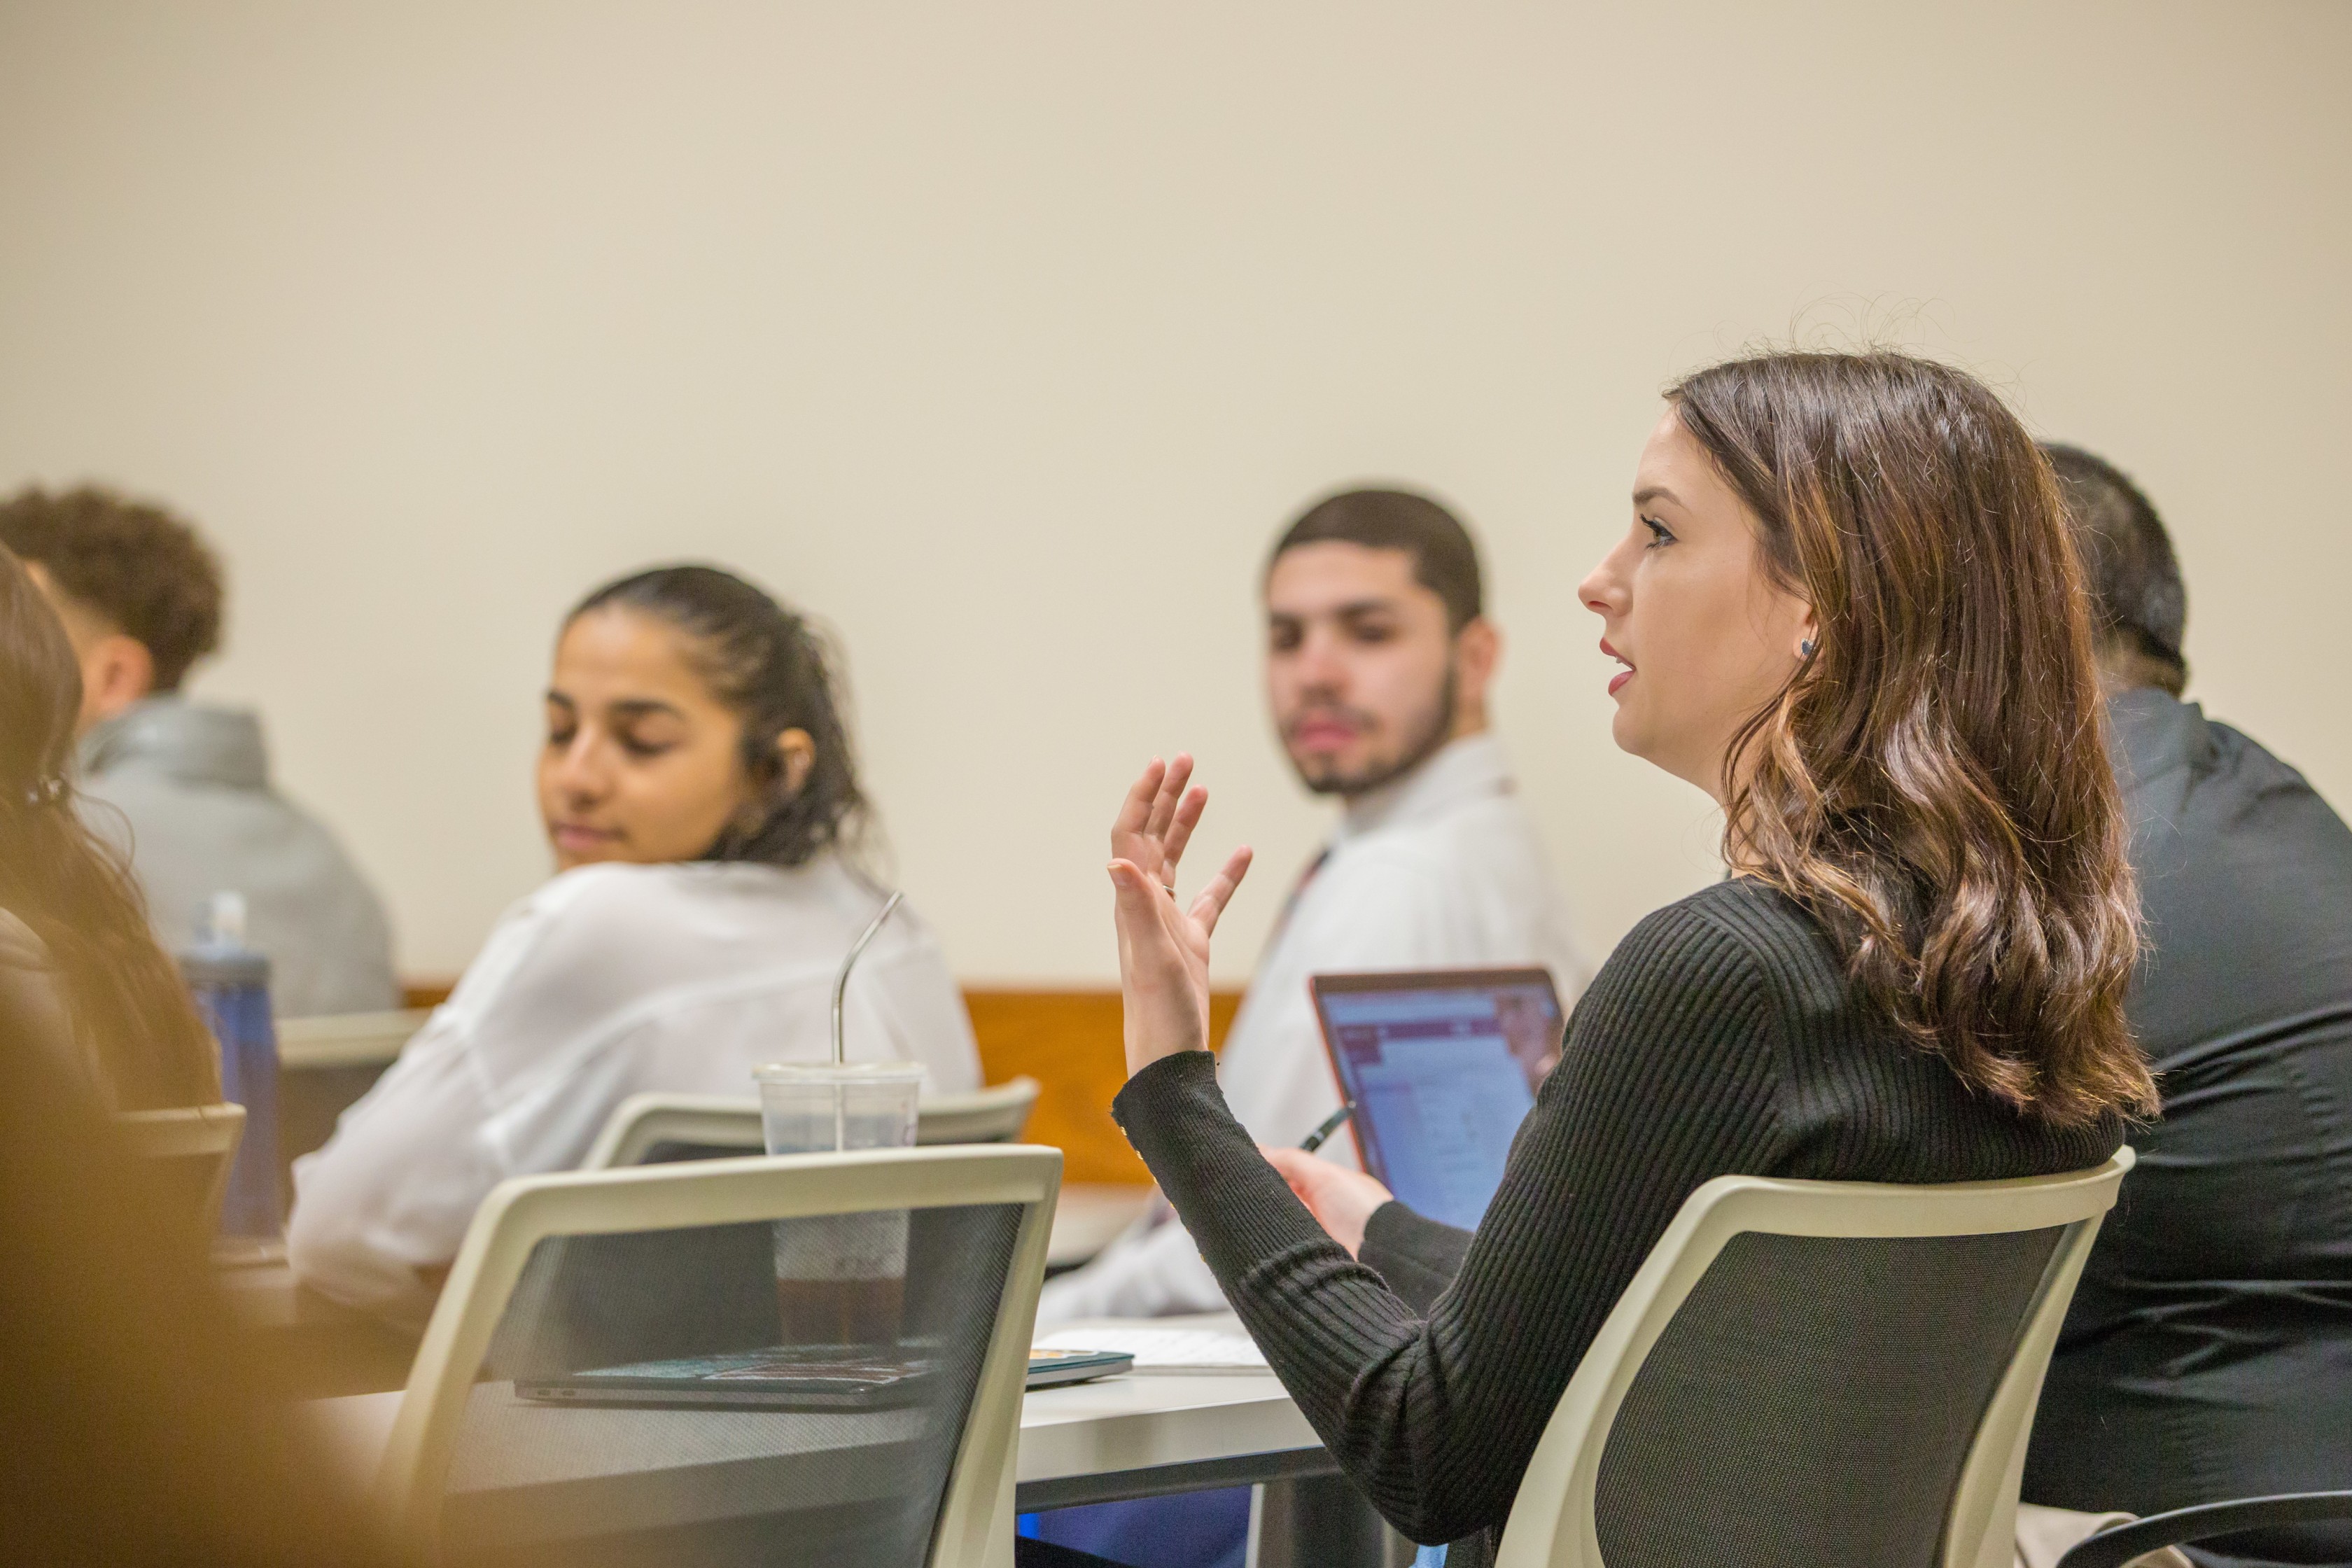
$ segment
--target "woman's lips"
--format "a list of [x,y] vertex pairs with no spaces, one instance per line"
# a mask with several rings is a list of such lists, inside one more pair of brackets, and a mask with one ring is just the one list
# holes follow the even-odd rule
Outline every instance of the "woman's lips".
[[574,850],[593,848],[614,841],[619,837],[616,833],[579,825],[558,823],[551,828],[551,837],[560,847]]
[[1633,674],[1634,670],[1630,662],[1616,651],[1605,637],[1599,642],[1599,648],[1604,655],[1627,667],[1612,678],[1607,686],[1607,692],[1613,696]]

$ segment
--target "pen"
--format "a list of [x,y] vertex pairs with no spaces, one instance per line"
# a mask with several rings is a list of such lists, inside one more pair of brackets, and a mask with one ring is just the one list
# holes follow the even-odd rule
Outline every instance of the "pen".
[[1356,1108],[1354,1101],[1345,1103],[1314,1130],[1299,1145],[1301,1152],[1313,1152],[1317,1151],[1349,1121]]

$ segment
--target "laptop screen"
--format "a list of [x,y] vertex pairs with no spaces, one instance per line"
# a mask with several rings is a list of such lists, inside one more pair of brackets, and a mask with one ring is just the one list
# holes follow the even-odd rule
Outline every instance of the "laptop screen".
[[1465,1229],[1476,1226],[1499,1184],[1511,1140],[1560,1051],[1561,1010],[1547,971],[1532,969],[1314,977],[1317,1010],[1344,1097],[1357,1106],[1351,1127],[1366,1169],[1419,1213]]

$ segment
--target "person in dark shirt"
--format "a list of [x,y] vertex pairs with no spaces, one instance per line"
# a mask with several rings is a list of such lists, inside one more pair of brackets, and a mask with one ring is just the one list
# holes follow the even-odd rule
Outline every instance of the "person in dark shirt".
[[1395,1527],[1461,1568],[1489,1563],[1538,1437],[1592,1337],[1688,1195],[1718,1174],[1921,1183],[2010,1178],[2097,1166],[2156,1096],[2123,1013],[2137,935],[2122,809],[2098,731],[2100,696],[2079,569],[2051,472],[2011,413],[1964,372],[1900,354],[1777,353],[1713,366],[1676,385],[1640,459],[1624,531],[1579,590],[1605,629],[1617,745],[1709,793],[1724,808],[1727,879],[1651,915],[1621,942],[1574,1010],[1561,1059],[1514,1142],[1501,1186],[1475,1234],[1453,1229],[1398,1204],[1373,1178],[1294,1151],[1260,1152],[1223,1102],[1206,1046],[1209,938],[1249,860],[1238,850],[1188,904],[1174,897],[1178,859],[1205,805],[1184,756],[1144,770],[1111,833],[1129,1078],[1113,1108],[1273,1368],[1347,1475]]
[[[2026,1499],[2055,1506],[2147,1513],[2224,1499],[2352,1487],[2352,830],[2294,769],[2186,700],[2185,592],[2169,539],[2148,500],[2110,464],[2075,448],[2051,446],[2095,598],[2113,752],[2129,814],[2147,945],[2127,1005],[2135,1034],[2159,1074],[2163,1118],[2132,1136],[2139,1162],[2096,1241],[2044,1386],[2024,1482]],[[2352,1526],[2335,1524],[2231,1538],[2215,1563],[2352,1563]]]

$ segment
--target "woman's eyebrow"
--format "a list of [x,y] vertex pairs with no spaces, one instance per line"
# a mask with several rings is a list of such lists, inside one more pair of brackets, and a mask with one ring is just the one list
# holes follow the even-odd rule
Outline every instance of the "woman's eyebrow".
[[1633,504],[1638,508],[1660,500],[1667,500],[1678,505],[1683,504],[1670,489],[1663,486],[1651,486],[1636,490],[1632,497]]
[[647,698],[616,700],[608,705],[608,710],[617,718],[636,718],[657,714],[665,714],[681,719],[685,717],[682,710],[664,700]]

